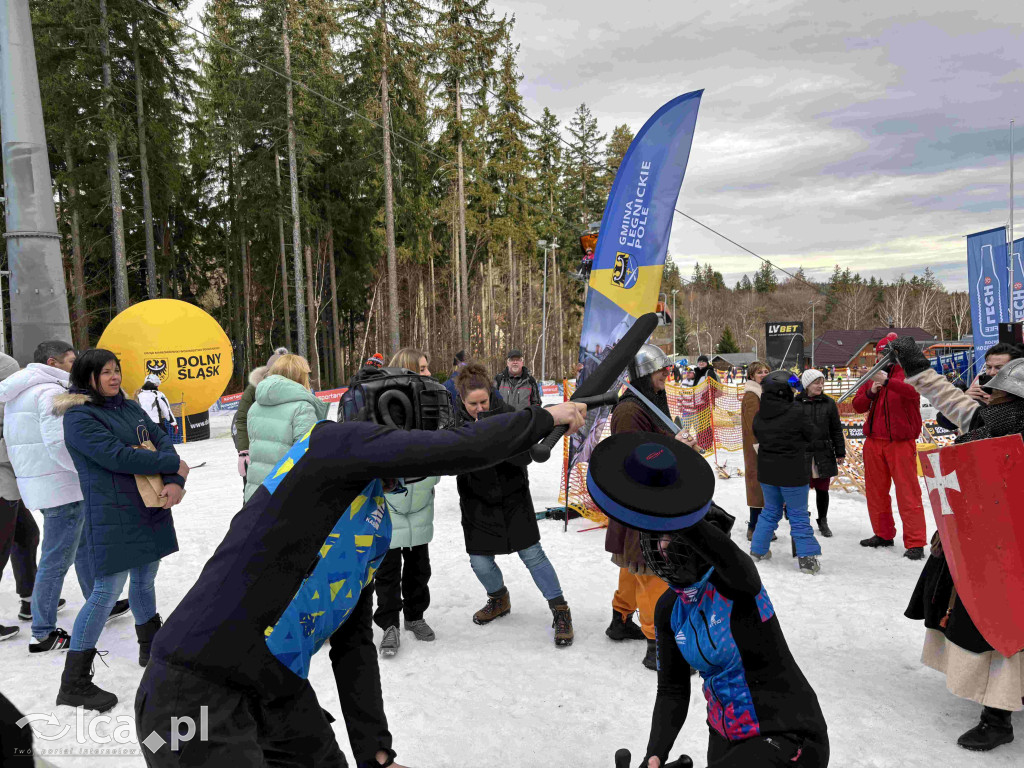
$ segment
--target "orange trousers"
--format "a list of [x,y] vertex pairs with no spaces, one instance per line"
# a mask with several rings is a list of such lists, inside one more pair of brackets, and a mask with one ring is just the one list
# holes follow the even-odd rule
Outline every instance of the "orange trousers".
[[655,575],[640,575],[632,573],[626,568],[620,568],[618,586],[613,598],[613,608],[625,618],[634,612],[638,610],[642,631],[649,640],[655,639],[654,624],[654,616],[656,604],[668,585]]
[[866,493],[869,515],[874,533],[884,539],[894,540],[897,533],[891,504],[890,487],[894,484],[903,530],[903,540],[906,548],[927,546],[925,514],[917,474],[917,453],[915,440],[894,441],[866,438],[863,453]]

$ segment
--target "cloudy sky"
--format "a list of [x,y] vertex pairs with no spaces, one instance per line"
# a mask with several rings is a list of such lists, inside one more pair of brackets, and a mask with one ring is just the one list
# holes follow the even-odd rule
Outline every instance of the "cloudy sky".
[[[526,107],[535,118],[546,105],[566,123],[579,103],[588,103],[606,134],[623,122],[636,131],[659,106],[680,93],[705,88],[690,160],[678,207],[783,267],[824,278],[837,262],[861,273],[890,279],[932,268],[950,289],[966,287],[965,234],[1009,223],[1009,122],[1020,117],[1017,143],[1024,150],[1024,3],[980,3],[908,0],[625,0],[490,0],[498,14],[515,15]],[[669,248],[686,274],[695,261],[711,261],[731,282],[758,269],[759,261],[677,215]],[[196,19],[204,2],[192,0],[188,16]],[[1024,212],[1016,231],[1024,234]]]
[[[977,4],[894,0],[759,0],[755,2],[692,0],[556,0],[491,0],[500,13],[515,14],[526,105],[534,117],[547,105],[566,122],[579,102],[588,103],[606,134],[622,122],[637,130],[660,105],[682,92],[705,89],[689,164],[678,207],[780,265],[824,277],[836,262],[867,275],[889,278],[920,273],[929,265],[951,289],[966,286],[964,234],[1005,224],[1009,219],[1009,121],[1018,117],[1017,145],[1024,148],[1024,46],[1021,35],[1024,4],[1006,2]],[[711,262],[732,281],[760,265],[755,259],[677,215],[670,250],[686,272],[695,260]],[[1024,232],[1024,215],[1018,215],[1017,237]],[[1018,173],[1017,208],[1024,202]]]

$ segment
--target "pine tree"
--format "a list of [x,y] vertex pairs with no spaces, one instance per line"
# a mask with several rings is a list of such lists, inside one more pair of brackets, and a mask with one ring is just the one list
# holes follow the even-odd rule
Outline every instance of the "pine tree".
[[578,223],[581,229],[585,229],[589,224],[600,220],[606,200],[604,174],[598,159],[602,153],[602,145],[606,138],[606,134],[599,134],[597,121],[585,102],[577,108],[569,125],[569,131],[572,138],[568,154],[564,206],[569,221]]
[[768,262],[764,262],[755,275],[753,283],[754,290],[759,293],[773,293],[778,287],[778,280],[772,267]]
[[635,135],[626,123],[614,128],[606,146],[605,166],[603,177],[603,197],[607,199],[617,171]]
[[716,350],[717,353],[724,354],[737,353],[741,351],[738,343],[734,336],[730,327],[726,325],[719,340]]

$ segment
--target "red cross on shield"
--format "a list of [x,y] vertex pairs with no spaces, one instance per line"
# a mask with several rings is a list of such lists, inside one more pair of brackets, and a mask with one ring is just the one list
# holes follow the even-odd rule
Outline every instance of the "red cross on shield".
[[929,497],[946,557],[959,597],[980,633],[995,650],[1008,657],[1024,649],[1024,442],[1019,434],[949,446],[921,453],[921,463]]

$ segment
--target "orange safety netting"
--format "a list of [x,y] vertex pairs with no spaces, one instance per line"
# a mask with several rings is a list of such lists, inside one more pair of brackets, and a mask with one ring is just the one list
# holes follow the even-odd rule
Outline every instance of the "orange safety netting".
[[[714,455],[716,463],[721,468],[728,457],[721,454],[742,452],[742,431],[741,408],[743,385],[723,384],[714,380],[705,379],[696,387],[685,387],[670,381],[666,388],[671,417],[684,431],[697,438],[699,450],[706,456]],[[568,508],[597,523],[604,524],[607,518],[593,502],[586,488],[587,462],[577,462],[570,470]],[[833,483],[843,491],[864,493],[863,440],[846,439],[846,459]],[[860,425],[865,417],[852,413],[851,400],[847,400],[839,406],[844,425]],[[942,445],[952,441],[952,436],[934,438],[923,436],[917,439],[922,448],[937,444]],[[829,382],[826,390],[836,400],[841,394],[841,383]],[[563,476],[568,467],[570,439],[563,440]],[[575,381],[564,381],[564,399],[568,400],[575,390]],[[610,419],[603,424],[595,443],[605,439],[610,433]],[[566,504],[564,485],[559,492],[559,503]]]
[[[742,451],[742,427],[740,413],[742,386],[734,386],[705,378],[697,387],[684,387],[671,381],[666,385],[670,414],[677,425],[697,439],[698,447],[704,455],[718,455],[718,451]],[[578,462],[573,466],[569,476],[569,508],[598,523],[603,523],[606,518],[593,502],[586,489],[587,462]],[[565,381],[563,387],[564,397],[567,401],[575,390],[575,381]],[[563,451],[563,475],[568,466],[570,441],[565,439]],[[595,442],[600,442],[610,434],[610,420],[604,423],[600,434]],[[564,486],[560,491],[559,502],[565,504]]]

